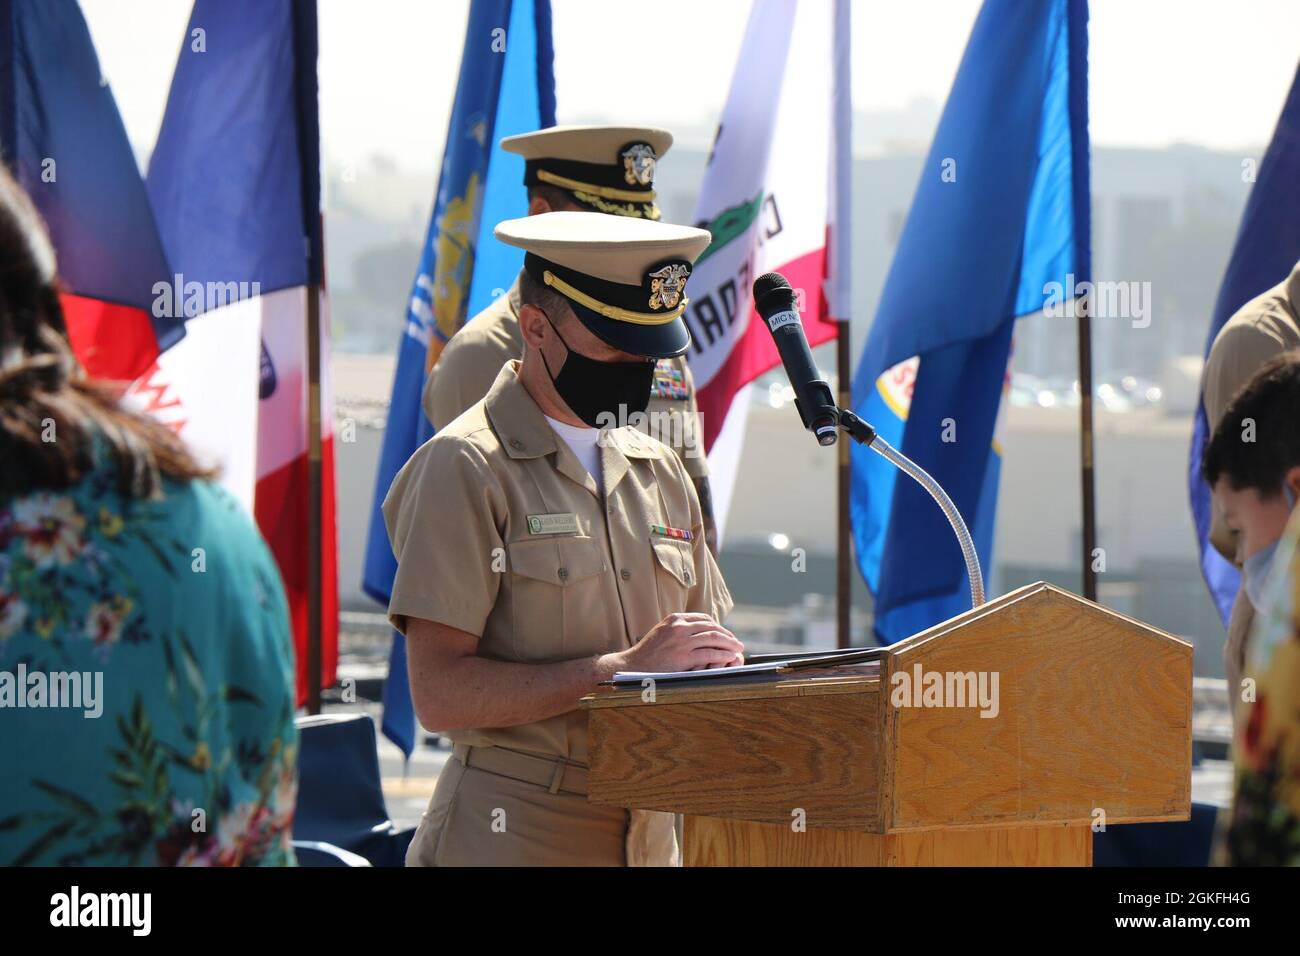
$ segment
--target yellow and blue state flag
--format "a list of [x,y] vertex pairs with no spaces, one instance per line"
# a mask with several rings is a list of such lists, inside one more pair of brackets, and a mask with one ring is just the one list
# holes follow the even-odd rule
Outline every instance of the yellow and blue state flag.
[[[502,137],[555,125],[555,107],[550,0],[472,0],[457,87],[432,217],[406,314],[374,494],[363,575],[363,590],[375,600],[387,605],[396,568],[380,507],[396,472],[433,431],[420,406],[425,377],[450,337],[473,315],[511,285],[522,264],[523,251],[504,246],[492,237],[492,227],[499,221],[527,214],[523,158],[502,151],[497,144]],[[394,632],[389,671],[384,688],[383,732],[410,756],[417,727],[408,689],[404,638]]]

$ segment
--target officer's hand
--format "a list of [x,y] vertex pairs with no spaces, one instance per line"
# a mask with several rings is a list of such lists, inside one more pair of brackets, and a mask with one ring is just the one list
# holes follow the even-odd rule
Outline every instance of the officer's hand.
[[666,616],[633,647],[622,653],[625,670],[654,672],[667,671],[683,671],[716,667],[728,667],[743,663],[744,646],[731,632],[704,613],[678,612]]

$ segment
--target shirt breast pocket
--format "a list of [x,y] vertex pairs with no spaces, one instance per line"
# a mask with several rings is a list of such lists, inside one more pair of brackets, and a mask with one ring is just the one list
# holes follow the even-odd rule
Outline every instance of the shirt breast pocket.
[[589,536],[566,536],[519,540],[507,545],[512,613],[512,629],[515,659],[530,662],[556,661],[603,651],[610,638],[607,615],[602,598],[602,575],[608,568],[602,548]]
[[689,541],[651,536],[650,543],[653,551],[656,580],[660,609],[663,615],[688,610],[689,595],[697,580],[694,557]]

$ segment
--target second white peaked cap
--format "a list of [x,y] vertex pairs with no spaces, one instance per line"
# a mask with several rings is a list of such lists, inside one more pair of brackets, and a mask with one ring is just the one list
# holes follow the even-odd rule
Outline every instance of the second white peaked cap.
[[530,188],[543,185],[564,191],[574,202],[591,211],[636,218],[660,220],[654,184],[658,161],[672,145],[673,137],[666,129],[626,126],[559,126],[508,137],[501,140],[501,149],[522,156],[525,161],[524,184]]
[[500,142],[501,149],[521,156],[526,160],[544,160],[549,159],[596,164],[616,165],[619,161],[619,154],[629,143],[642,142],[649,144],[660,159],[670,148],[674,140],[670,131],[660,128],[623,126],[571,125],[551,127],[533,132],[504,137]]
[[690,334],[682,317],[688,301],[684,291],[693,264],[711,243],[711,234],[703,229],[633,218],[564,211],[504,221],[493,230],[500,241],[526,250],[524,268],[533,278],[566,298],[584,325],[609,344],[633,354],[662,357],[682,354],[690,344]]

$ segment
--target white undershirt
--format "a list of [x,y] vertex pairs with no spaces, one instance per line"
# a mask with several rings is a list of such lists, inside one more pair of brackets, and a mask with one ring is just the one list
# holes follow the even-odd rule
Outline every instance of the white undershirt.
[[545,415],[547,421],[555,432],[564,439],[579,461],[596,482],[597,487],[603,487],[603,472],[601,462],[601,450],[599,446],[600,429],[583,426],[573,426]]

